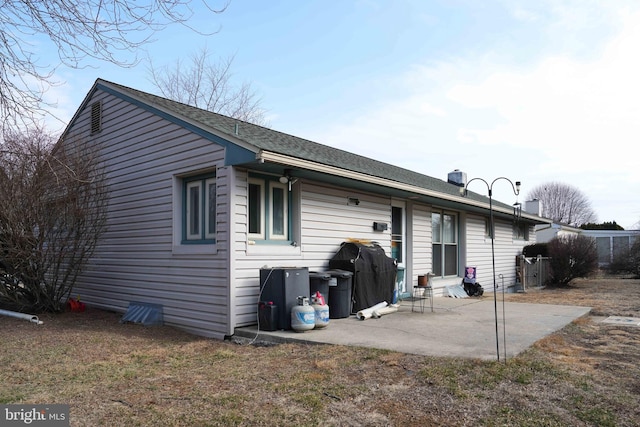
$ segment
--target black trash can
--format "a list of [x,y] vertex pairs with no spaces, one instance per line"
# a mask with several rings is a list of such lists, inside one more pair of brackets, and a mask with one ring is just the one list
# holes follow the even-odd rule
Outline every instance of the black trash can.
[[331,275],[327,272],[318,272],[310,271],[309,274],[310,298],[316,293],[316,291],[320,292],[324,298],[327,305],[329,304],[329,284],[331,280]]
[[350,316],[352,305],[352,281],[353,273],[349,271],[335,269],[337,270],[328,270],[327,273],[331,275],[331,280],[329,282],[329,316],[334,319],[339,318],[345,318]]

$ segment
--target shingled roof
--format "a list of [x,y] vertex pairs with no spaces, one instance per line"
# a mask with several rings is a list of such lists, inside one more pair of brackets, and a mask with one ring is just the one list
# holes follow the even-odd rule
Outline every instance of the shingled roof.
[[310,161],[343,169],[412,185],[451,195],[457,195],[460,188],[442,180],[360,155],[264,127],[198,108],[111,82],[101,81],[116,88],[123,93],[143,101],[153,106],[157,106],[178,116],[203,125],[240,140],[254,147],[256,152],[263,150]]
[[[460,187],[443,180],[343,150],[212,112],[98,78],[93,88],[106,88],[122,96],[131,98],[153,109],[162,111],[179,120],[185,121],[207,131],[212,130],[219,134],[226,135],[229,141],[239,141],[256,154],[262,151],[329,166],[343,170],[398,183],[425,190],[432,194],[438,194],[448,200],[454,200],[456,205],[472,205],[476,208],[488,209],[489,201],[487,197],[470,191],[465,198],[459,197]],[[506,214],[513,208],[509,205],[494,200],[494,206]],[[523,217],[536,222],[548,222],[543,219],[523,212]]]

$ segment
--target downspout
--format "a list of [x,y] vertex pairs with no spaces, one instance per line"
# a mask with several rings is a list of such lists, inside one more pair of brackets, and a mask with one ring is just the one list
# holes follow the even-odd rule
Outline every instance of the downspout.
[[12,311],[0,309],[0,315],[3,315],[20,319],[27,320],[38,325],[42,325],[44,323],[38,319],[38,316],[27,314]]

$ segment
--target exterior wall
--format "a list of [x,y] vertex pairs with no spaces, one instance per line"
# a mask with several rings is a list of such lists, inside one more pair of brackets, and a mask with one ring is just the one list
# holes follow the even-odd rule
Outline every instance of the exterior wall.
[[[533,227],[529,227],[529,241],[513,239],[512,223],[496,220],[495,225],[495,240],[494,244],[496,276],[496,284],[499,290],[515,285],[516,279],[516,256],[521,254],[524,246],[535,243],[535,235]],[[481,284],[486,292],[491,292],[493,288],[493,264],[491,248],[491,238],[485,235],[485,224],[486,218],[481,216],[469,215],[466,222],[467,243],[466,266],[473,266],[477,268],[477,279]]]
[[543,243],[551,241],[554,237],[572,236],[580,234],[582,230],[576,228],[564,226],[556,224],[547,225],[536,227],[536,241],[539,243]]
[[[89,304],[122,312],[134,301],[162,304],[165,323],[202,335],[218,338],[233,334],[236,327],[255,324],[259,289],[259,272],[262,267],[295,266],[323,271],[343,241],[353,239],[377,241],[389,256],[391,252],[391,229],[381,232],[372,231],[373,221],[391,223],[392,197],[345,189],[301,179],[293,187],[295,203],[291,211],[296,245],[264,245],[247,240],[247,170],[224,166],[224,149],[185,129],[119,98],[97,91],[69,130],[65,140],[99,144],[107,170],[110,193],[108,228],[98,245],[93,261],[79,279],[74,292]],[[182,214],[182,177],[215,170],[217,187],[216,214],[217,239],[215,245],[181,244]],[[406,201],[407,234],[406,238],[407,284],[409,290],[417,281],[417,276],[432,271],[431,206]],[[478,279],[486,288],[491,282],[491,240],[484,237],[484,218],[461,213],[460,272],[465,265],[478,266]],[[496,230],[496,274],[504,274],[507,287],[515,281],[515,257],[528,242],[512,241],[511,223],[498,223]],[[97,100],[103,100],[103,131],[95,136],[90,135],[90,104]],[[456,277],[434,281],[435,295],[442,294],[446,285],[460,282]],[[348,198],[359,198],[359,205],[347,203]]]
[[[238,171],[235,192],[234,236],[232,262],[235,270],[235,277],[232,282],[234,298],[235,327],[256,324],[256,312],[260,286],[259,279],[259,272],[262,267],[280,267],[284,266],[307,267],[312,271],[320,271],[328,269],[328,261],[338,250],[341,243],[349,239],[358,239],[376,241],[384,248],[386,254],[390,255],[390,230],[379,232],[373,231],[372,225],[374,221],[391,223],[391,199],[371,194],[347,190],[302,180],[293,186],[294,196],[299,202],[292,210],[300,212],[299,218],[294,219],[294,228],[297,235],[297,246],[252,244],[247,238],[247,209],[246,192],[247,172]],[[351,197],[359,198],[359,205],[349,205],[346,200]]]
[[[257,304],[260,291],[259,272],[262,267],[275,267],[284,266],[307,267],[312,271],[321,271],[327,268],[329,259],[337,252],[341,243],[349,239],[376,240],[390,256],[390,230],[383,232],[374,232],[371,225],[375,221],[391,223],[392,198],[343,189],[304,180],[293,186],[294,196],[299,202],[292,209],[301,213],[294,221],[297,246],[251,244],[247,239],[247,171],[238,171],[234,199],[234,235],[232,261],[234,267],[232,285],[234,325],[240,327],[255,324]],[[432,271],[431,218],[431,206],[409,202],[406,207],[407,229],[406,243],[407,269],[407,288],[409,292],[417,282],[417,277]],[[485,236],[485,217],[459,214],[464,219],[460,234],[460,273],[466,264],[478,267],[478,279],[488,291],[492,290],[493,277],[492,273],[491,240]],[[513,240],[512,222],[497,222],[495,247],[496,265],[496,275],[503,274],[505,287],[514,285],[516,278],[515,257],[521,253],[524,246],[535,242],[535,233],[530,226],[528,242]],[[445,295],[446,286],[460,283],[460,277],[433,280],[434,295]],[[346,200],[352,196],[361,200],[359,205],[349,205]],[[503,281],[497,278],[501,290]]]
[[407,291],[411,292],[413,288],[417,283],[419,275],[425,275],[432,272],[432,237],[431,210],[429,206],[420,204],[412,204],[408,210],[409,212],[408,221],[411,225],[410,232],[408,236],[407,251],[410,255],[411,262],[409,264],[407,270]]
[[582,234],[596,239],[598,250],[598,257],[599,265],[603,267],[611,263],[616,255],[627,251],[640,236],[640,230],[582,230]]
[[[187,130],[118,98],[97,90],[68,133],[65,140],[99,144],[107,170],[110,198],[107,230],[100,241],[92,262],[78,280],[73,293],[89,304],[124,313],[131,301],[163,304],[164,322],[201,335],[223,338],[229,331],[228,256],[228,223],[228,171],[224,166],[224,150]],[[181,245],[181,192],[180,175],[217,169],[217,227],[218,239],[215,245]],[[90,136],[90,118],[91,102],[103,100],[102,133]]]
[[560,230],[551,226],[536,231],[536,238],[539,243],[548,242],[554,238],[559,234]]

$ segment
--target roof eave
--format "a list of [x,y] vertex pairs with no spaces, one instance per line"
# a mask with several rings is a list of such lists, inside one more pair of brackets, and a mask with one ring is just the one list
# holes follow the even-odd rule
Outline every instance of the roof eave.
[[[278,153],[262,150],[256,154],[256,160],[261,163],[276,163],[287,167],[308,170],[323,174],[325,174],[385,187],[408,193],[410,193],[444,201],[450,203],[489,211],[490,208],[489,203],[470,199],[466,197],[439,192],[430,189],[383,178],[315,162]],[[521,218],[540,224],[546,224],[551,221],[525,212],[521,212]],[[513,215],[513,210],[493,205],[494,212],[505,215]]]

